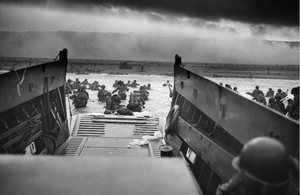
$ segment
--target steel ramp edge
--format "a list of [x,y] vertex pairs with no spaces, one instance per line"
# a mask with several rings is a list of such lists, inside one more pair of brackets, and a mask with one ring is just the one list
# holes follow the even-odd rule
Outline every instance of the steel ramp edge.
[[115,115],[111,116],[103,115],[87,115],[79,114],[76,119],[76,121],[73,127],[72,136],[90,136],[121,137],[125,137],[140,138],[145,135],[153,136],[155,131],[161,131],[160,119],[158,118],[139,117],[125,116]]
[[[58,155],[70,157],[75,157],[75,156],[79,157],[81,153],[84,148],[93,148],[91,147],[86,145],[89,139],[93,139],[95,137],[81,137],[73,136],[68,139],[68,141],[60,148],[61,149],[55,153]],[[154,158],[159,158],[161,157],[161,153],[159,149],[160,146],[164,144],[163,143],[162,139],[157,139],[159,140],[149,140],[149,142],[147,146],[139,146],[142,147],[147,147],[149,155],[149,157]],[[106,147],[98,147],[98,149],[109,148],[111,148],[108,146]],[[118,146],[114,146],[117,148],[118,148]],[[106,139],[110,139],[108,138],[103,138]],[[133,150],[135,149],[130,149]]]
[[67,141],[60,149],[61,150],[57,150],[56,154],[58,155],[67,156],[71,156],[69,157],[76,156],[80,156],[80,153],[84,147],[85,144],[88,138],[86,137],[77,137],[71,136]]
[[[113,151],[108,153],[113,153],[116,155],[121,155],[123,150],[125,157],[129,152],[133,156],[135,155],[134,151],[143,151],[144,155],[145,150],[133,150],[136,149],[144,149],[140,146],[136,146],[128,147],[129,143],[134,141],[134,139],[142,139],[143,136],[153,136],[156,131],[162,132],[161,122],[161,118],[129,116],[113,115],[92,114],[78,114],[74,123],[73,124],[72,135],[60,148],[56,153],[57,154],[65,156],[98,155],[107,155],[108,149]],[[159,147],[164,144],[164,139],[159,140],[147,140],[149,141],[148,145],[143,147],[148,149],[147,156],[155,158],[161,158]],[[141,152],[136,152],[136,155],[139,156]],[[132,148],[132,150],[128,152],[127,148]]]

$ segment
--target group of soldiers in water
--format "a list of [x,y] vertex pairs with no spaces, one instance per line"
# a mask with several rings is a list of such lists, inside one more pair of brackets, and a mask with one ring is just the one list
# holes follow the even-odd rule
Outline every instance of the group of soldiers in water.
[[[118,113],[116,114],[127,115],[133,115],[132,111],[133,112],[141,112],[144,107],[145,103],[145,101],[149,100],[149,94],[148,90],[152,89],[151,88],[151,84],[146,85],[142,85],[138,84],[135,79],[131,84],[131,81],[128,81],[125,85],[124,81],[118,80],[117,79],[113,85],[114,89],[115,88],[111,93],[107,92],[105,96],[106,105],[106,109],[105,114],[110,114],[116,112]],[[120,106],[121,100],[126,100],[127,98],[127,93],[129,90],[129,88],[138,88],[139,86],[139,89],[132,92],[130,92],[129,99],[129,101],[126,107],[127,108]],[[98,92],[98,95],[99,101],[103,101],[102,100]],[[117,94],[113,93],[117,92]]]
[[[268,106],[268,107],[277,111],[294,119],[299,120],[299,87],[296,87],[292,88],[291,93],[294,97],[293,99],[289,98],[288,100],[287,98],[287,103],[286,107],[283,102],[287,97],[288,90],[285,92],[280,89],[277,90],[277,93],[271,88],[267,91],[265,96],[262,90],[259,89],[259,86],[256,86],[253,92],[247,92],[247,94],[252,96],[252,99],[258,102]],[[268,103],[267,102],[266,98],[269,98]]]
[[[277,90],[277,94],[271,87],[266,93],[265,95],[261,89],[260,91],[259,86],[256,86],[253,92],[248,92],[245,94],[251,95],[253,100],[258,102],[269,107],[270,108],[275,110],[279,112],[296,120],[299,120],[299,87],[296,87],[292,88],[291,93],[294,97],[293,99],[289,98],[288,100],[287,98],[287,104],[286,106],[283,102],[287,97],[288,90],[285,92],[280,89]],[[232,88],[229,84],[225,84],[225,87],[232,89]],[[237,88],[238,87],[234,87],[233,90],[234,91],[238,93]],[[267,103],[266,97],[267,98],[269,98]],[[219,84],[223,86],[222,82]]]
[[[229,84],[225,84],[226,89],[227,88],[232,89],[231,85]],[[238,93],[240,93],[237,91],[237,87],[233,87],[233,90]],[[219,84],[223,86],[223,84],[221,83]]]
[[[100,102],[106,102],[106,107],[105,114],[112,114],[116,112],[123,115],[133,115],[132,111],[133,112],[141,112],[144,107],[145,103],[149,98],[149,91],[147,91],[151,89],[151,85],[150,82],[147,86],[138,84],[135,79],[133,82],[129,81],[125,84],[124,81],[117,80],[112,84],[115,89],[111,92],[107,91],[105,85],[100,85],[98,81],[94,81],[91,85],[86,78],[82,83],[78,78],[73,82],[70,78],[66,83],[66,94],[72,94],[69,99],[73,99],[73,103],[75,108],[79,108],[86,107],[89,97],[88,93],[85,89],[87,88],[94,91],[98,91],[97,97]],[[130,92],[128,105],[125,107],[120,104],[122,100],[126,100],[129,88],[137,88],[139,89],[132,92]]]
[[86,87],[84,86],[86,82],[88,84],[87,79],[81,83],[77,78],[75,82],[70,79],[68,79],[68,81],[66,83],[66,94],[73,94],[68,98],[73,99],[73,103],[75,107],[75,108],[79,108],[86,107],[89,98],[89,94],[85,89]]
[[[287,104],[286,106],[283,102],[287,97],[288,90],[285,92],[280,89],[277,90],[277,94],[271,87],[266,93],[265,95],[261,89],[260,91],[259,86],[256,86],[253,92],[248,92],[245,94],[251,95],[253,100],[258,102],[269,107],[270,108],[275,110],[279,112],[296,120],[299,120],[299,87],[295,87],[291,90],[291,94],[295,96],[292,100],[291,98],[287,99]],[[225,84],[225,87],[229,88],[238,93],[237,88],[237,87],[232,88],[229,84]],[[222,82],[219,84],[223,86]],[[267,103],[267,98],[269,98]]]

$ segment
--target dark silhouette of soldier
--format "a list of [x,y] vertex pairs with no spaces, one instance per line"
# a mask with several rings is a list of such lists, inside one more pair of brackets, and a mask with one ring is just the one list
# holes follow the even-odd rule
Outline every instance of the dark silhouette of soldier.
[[181,58],[177,53],[175,56],[175,66],[183,66],[183,64],[181,60]]

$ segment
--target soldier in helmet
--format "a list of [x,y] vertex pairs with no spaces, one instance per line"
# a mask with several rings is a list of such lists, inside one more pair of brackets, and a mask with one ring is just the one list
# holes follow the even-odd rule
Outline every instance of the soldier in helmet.
[[232,162],[233,168],[237,170],[236,175],[228,182],[218,187],[216,195],[288,195],[298,193],[299,184],[297,188],[295,183],[299,176],[298,162],[294,159],[288,156],[288,155],[283,144],[275,139],[267,137],[258,137],[251,140],[245,144],[240,155],[234,158]]
[[294,94],[293,102],[288,112],[288,116],[296,120],[299,120],[299,91],[300,87],[299,86],[297,87],[292,88],[291,93],[293,96]]
[[118,91],[118,95],[120,96],[122,100],[125,100],[127,96],[126,91],[129,91],[128,87],[127,87],[123,81],[119,81],[118,80],[116,89],[112,91],[112,94]]
[[119,105],[121,101],[121,97],[117,94],[112,95],[112,93],[111,92],[107,92],[105,95],[106,107],[105,105],[106,109],[104,113],[105,114],[113,114],[118,108],[119,110]]
[[84,82],[83,80],[81,84],[84,85],[89,85],[87,86],[91,85],[88,81],[88,79],[85,79]]
[[119,80],[115,80],[114,85],[113,83],[113,87],[115,87],[116,89],[118,81]]
[[68,79],[65,86],[66,92],[66,94],[72,94],[73,88],[72,80],[70,79]]
[[288,99],[287,102],[287,107],[286,105],[284,114],[288,114],[293,104],[294,103],[292,99]]
[[139,85],[141,84],[138,84],[136,80],[135,80],[131,83],[131,87],[134,88],[135,88]]
[[121,99],[120,95],[116,94],[113,94],[111,100],[112,98],[112,110],[116,110],[120,108]]
[[257,100],[257,97],[260,93],[263,97],[264,95],[264,93],[259,89],[259,85],[258,87],[257,85],[252,93],[253,100]]
[[266,97],[273,98],[274,98],[274,93],[275,93],[273,89],[271,88],[270,87],[267,93],[266,92]]
[[79,79],[77,77],[73,85],[74,87],[74,89],[78,89],[80,87],[81,83]]
[[264,98],[263,94],[258,94],[256,97],[255,101],[256,99],[256,101],[265,105],[267,105],[267,103],[265,97]]
[[269,100],[268,107],[279,112],[281,112],[281,110],[277,103],[276,102],[275,98],[270,98]]
[[151,90],[151,84],[149,82],[148,85],[146,87],[147,90]]
[[147,90],[145,85],[142,86],[141,85],[138,92],[142,95],[140,96],[144,99],[143,100],[147,101],[145,100],[149,100],[148,95],[149,97],[149,92]]
[[275,97],[277,96],[281,97],[281,99],[285,98],[287,96],[288,90],[285,92],[280,89],[278,89],[276,94]]
[[173,65],[178,66],[183,66],[183,64],[181,58],[178,54],[175,54],[175,64]]
[[106,109],[111,110],[113,110],[112,100],[111,93],[112,92],[108,92],[105,94],[106,108]]
[[140,93],[137,90],[135,93],[131,93],[130,95],[129,104],[125,107],[128,109],[134,112],[141,112],[143,108],[145,108],[144,106],[145,102],[142,97]]
[[239,93],[236,86],[235,88],[234,86],[233,90],[237,93]]
[[89,99],[89,95],[88,92],[86,92],[83,88],[83,86],[79,86],[78,90],[71,96],[70,95],[70,99],[73,99],[73,103],[75,107],[75,108],[79,108],[86,107],[88,99]]
[[128,82],[126,84],[127,87],[131,87],[131,81],[129,79]]
[[107,90],[105,88],[106,86],[105,85],[101,85],[101,88],[98,92],[97,96],[99,101],[104,102],[105,102],[105,98],[106,100],[105,96],[106,92],[107,94]]
[[98,81],[94,81],[90,86],[90,89],[94,91],[99,91],[100,89],[99,90],[100,86],[100,85]]
[[275,96],[275,102],[278,106],[280,108],[279,112],[281,113],[285,113],[285,107],[284,103],[282,103],[281,99],[282,101],[282,96],[281,96],[277,94]]
[[164,87],[167,86],[173,87],[172,86],[169,82],[169,80],[167,80],[167,82],[163,84]]

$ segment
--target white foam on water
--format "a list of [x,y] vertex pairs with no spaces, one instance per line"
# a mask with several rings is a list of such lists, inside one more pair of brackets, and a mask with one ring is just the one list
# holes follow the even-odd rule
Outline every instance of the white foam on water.
[[[111,92],[114,90],[113,83],[117,80],[123,80],[126,84],[129,79],[131,81],[135,80],[141,85],[147,85],[150,83],[152,89],[148,91],[150,93],[148,102],[146,100],[145,108],[141,113],[135,112],[134,111],[134,115],[139,116],[145,115],[159,117],[166,117],[169,111],[171,104],[172,99],[169,96],[169,88],[162,86],[168,79],[170,83],[173,83],[173,77],[168,76],[152,75],[119,75],[99,74],[79,75],[71,74],[67,74],[67,79],[76,80],[77,77],[81,82],[86,78],[91,83],[98,81],[100,85],[104,84],[107,90]],[[97,95],[98,91],[87,90],[89,94],[90,98],[86,108],[75,109],[71,99],[70,101],[72,114],[75,115],[81,113],[104,113],[105,107],[104,109],[105,103],[99,102],[97,99]],[[122,100],[121,104],[127,106],[128,102],[129,93],[140,88],[128,88],[131,89],[127,93],[127,100]],[[69,113],[69,104],[67,101],[68,113]]]
[[[169,96],[169,91],[168,87],[164,87],[163,85],[168,79],[171,84],[173,84],[173,77],[161,75],[139,75],[135,74],[123,75],[97,74],[81,75],[71,74],[67,74],[67,79],[76,80],[77,77],[81,82],[86,78],[91,83],[98,81],[100,85],[104,84],[107,90],[111,92],[116,88],[112,87],[115,80],[123,80],[126,84],[128,80],[132,81],[135,80],[141,85],[146,85],[150,82],[152,90],[149,90],[150,93],[148,102],[146,100],[145,108],[141,113],[135,112],[134,111],[134,115],[139,116],[145,115],[159,117],[166,117],[170,109],[172,99]],[[289,93],[293,87],[299,86],[299,80],[286,80],[264,79],[233,78],[208,78],[217,83],[230,84],[232,88],[237,87],[240,94],[245,97],[251,99],[251,96],[247,95],[246,92],[252,92],[257,84],[265,94],[271,87],[276,93],[279,88],[285,91],[289,89],[288,95],[289,99],[294,97]],[[73,116],[80,113],[104,113],[105,107],[104,109],[105,103],[97,101],[97,91],[86,90],[90,93],[90,99],[86,108],[75,109],[71,99],[70,101],[71,105],[71,110]],[[123,100],[121,104],[126,106],[128,104],[128,96],[127,100]],[[130,92],[139,89],[137,88],[130,88],[130,91],[126,94],[129,96]],[[69,104],[67,99],[67,109],[69,114]]]

